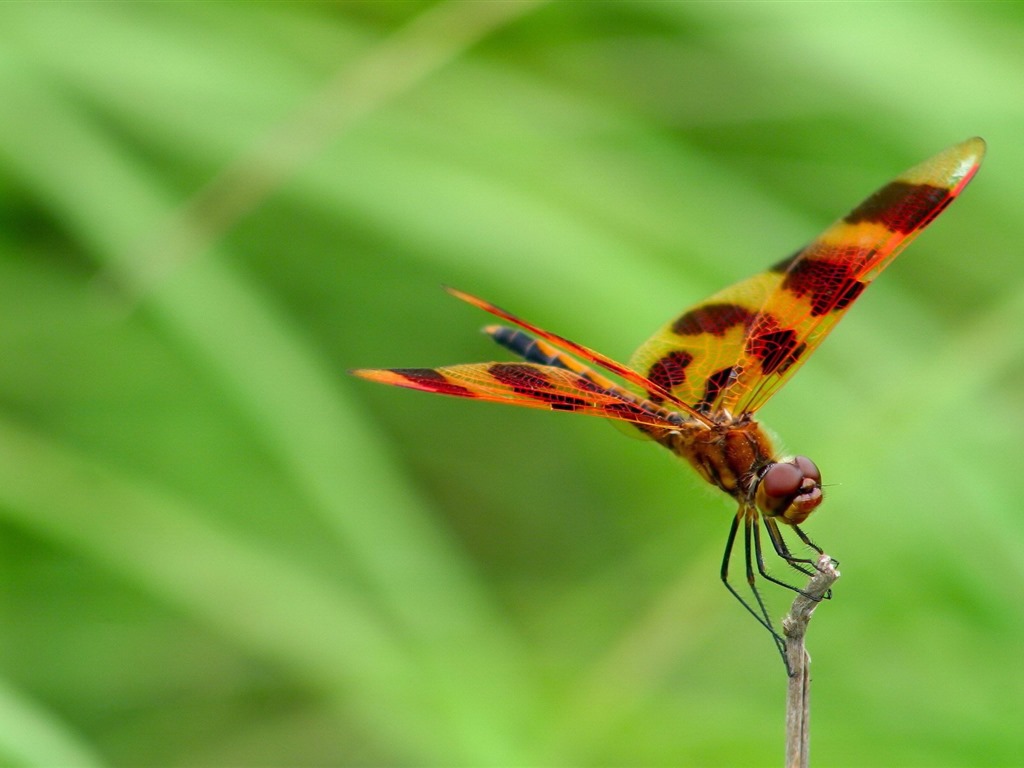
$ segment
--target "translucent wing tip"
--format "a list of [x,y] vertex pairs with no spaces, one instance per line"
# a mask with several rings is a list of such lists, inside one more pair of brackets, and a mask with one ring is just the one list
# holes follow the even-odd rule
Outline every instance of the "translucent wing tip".
[[981,137],[973,137],[951,146],[934,156],[910,169],[900,176],[899,180],[907,183],[940,185],[950,190],[952,196],[956,196],[972,178],[980,166],[986,151],[986,143]]
[[986,153],[987,145],[983,138],[975,136],[947,150],[951,155],[958,168],[953,177],[958,180],[960,188],[969,181],[980,166]]
[[932,162],[942,163],[945,159],[953,162],[960,161],[972,161],[976,164],[980,163],[986,153],[987,143],[980,137],[975,136],[947,148],[929,160],[921,164],[926,165]]
[[981,164],[985,156],[987,149],[987,143],[980,137],[973,137],[959,145],[963,152],[962,165],[963,171],[956,189],[957,192],[965,186],[977,171]]
[[406,388],[422,389],[425,387],[417,385],[414,380],[407,376],[403,375],[404,370],[413,371],[416,369],[349,369],[349,374],[366,380],[393,386],[398,386]]
[[987,144],[983,138],[976,136],[963,142],[958,146],[962,148],[965,153],[970,153],[976,156],[979,163],[984,156],[987,148]]
[[455,297],[468,303],[479,306],[481,300],[474,296],[448,285],[442,285],[442,287],[446,292]]
[[347,374],[364,379],[385,383],[392,383],[389,381],[391,372],[386,369],[349,369]]

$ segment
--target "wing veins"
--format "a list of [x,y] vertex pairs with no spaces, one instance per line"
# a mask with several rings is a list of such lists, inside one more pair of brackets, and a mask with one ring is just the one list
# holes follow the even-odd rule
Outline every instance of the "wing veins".
[[564,352],[571,353],[581,357],[639,387],[650,394],[659,396],[679,410],[709,427],[714,425],[707,416],[681,400],[669,391],[630,368],[615,361],[596,351],[534,325],[499,307],[472,295],[448,286],[444,286],[445,290],[457,298],[505,320],[538,336]]
[[573,371],[558,367],[523,362],[493,363],[467,364],[426,369],[359,369],[350,372],[365,379],[410,389],[546,410],[566,411],[670,430],[678,429],[681,423],[671,419],[672,412],[659,409],[645,401],[633,401],[615,392],[602,389]]

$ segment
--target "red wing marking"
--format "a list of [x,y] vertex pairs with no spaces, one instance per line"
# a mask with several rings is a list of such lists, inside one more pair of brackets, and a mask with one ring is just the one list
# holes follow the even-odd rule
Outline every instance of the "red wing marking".
[[400,369],[361,369],[350,372],[368,380],[401,387],[454,396],[472,398],[533,408],[579,413],[672,430],[678,428],[683,419],[680,415],[655,407],[627,392],[606,391],[588,378],[566,368],[530,363],[481,363],[434,368]]
[[445,285],[445,290],[456,297],[524,329],[559,348],[583,358],[617,375],[637,387],[656,403],[666,403],[668,407],[678,410],[710,426],[711,422],[704,413],[699,412],[664,388],[661,383],[645,377],[629,367],[623,365],[591,349],[534,325],[489,302]]
[[589,368],[556,347],[516,329],[498,325],[488,325],[482,331],[500,345],[513,352],[525,361],[542,365],[559,367],[575,372],[605,391],[612,391],[635,400],[637,396],[625,390],[619,385]]
[[986,149],[983,140],[974,138],[952,147],[908,171],[878,191],[800,251],[763,272],[718,293],[668,323],[638,349],[629,366],[659,386],[645,391],[654,403],[663,402],[665,390],[700,412],[713,413],[723,410],[735,415],[754,413],[797,371],[871,282],[962,191],[978,169]]

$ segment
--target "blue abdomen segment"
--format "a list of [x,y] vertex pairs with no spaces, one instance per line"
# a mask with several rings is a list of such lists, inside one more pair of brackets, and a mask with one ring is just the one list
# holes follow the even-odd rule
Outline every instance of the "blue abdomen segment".
[[496,342],[528,362],[574,370],[557,350],[522,331],[505,326],[490,326],[483,330]]

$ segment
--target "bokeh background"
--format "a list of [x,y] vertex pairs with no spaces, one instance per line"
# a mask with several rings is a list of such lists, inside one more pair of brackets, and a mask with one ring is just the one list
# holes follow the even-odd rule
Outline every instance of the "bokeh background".
[[[814,673],[812,757],[825,765],[990,766],[1024,763],[1024,525],[1021,436],[1024,432],[1024,11],[1019,3],[297,2],[291,3],[6,3],[0,14],[0,763],[31,766],[569,766],[778,765],[782,759],[784,673],[770,642],[721,587],[716,570],[733,507],[666,452],[590,419],[439,398],[377,386],[346,376],[350,367],[436,365],[506,358],[476,331],[488,318],[442,293],[440,284],[459,286],[619,359],[685,306],[785,256],[908,166],[976,133],[990,142],[987,162],[966,194],[879,280],[806,368],[760,413],[789,449],[815,457],[826,477],[828,499],[806,530],[842,562],[843,577],[810,629]],[[773,613],[782,615],[790,596],[771,593]]]

